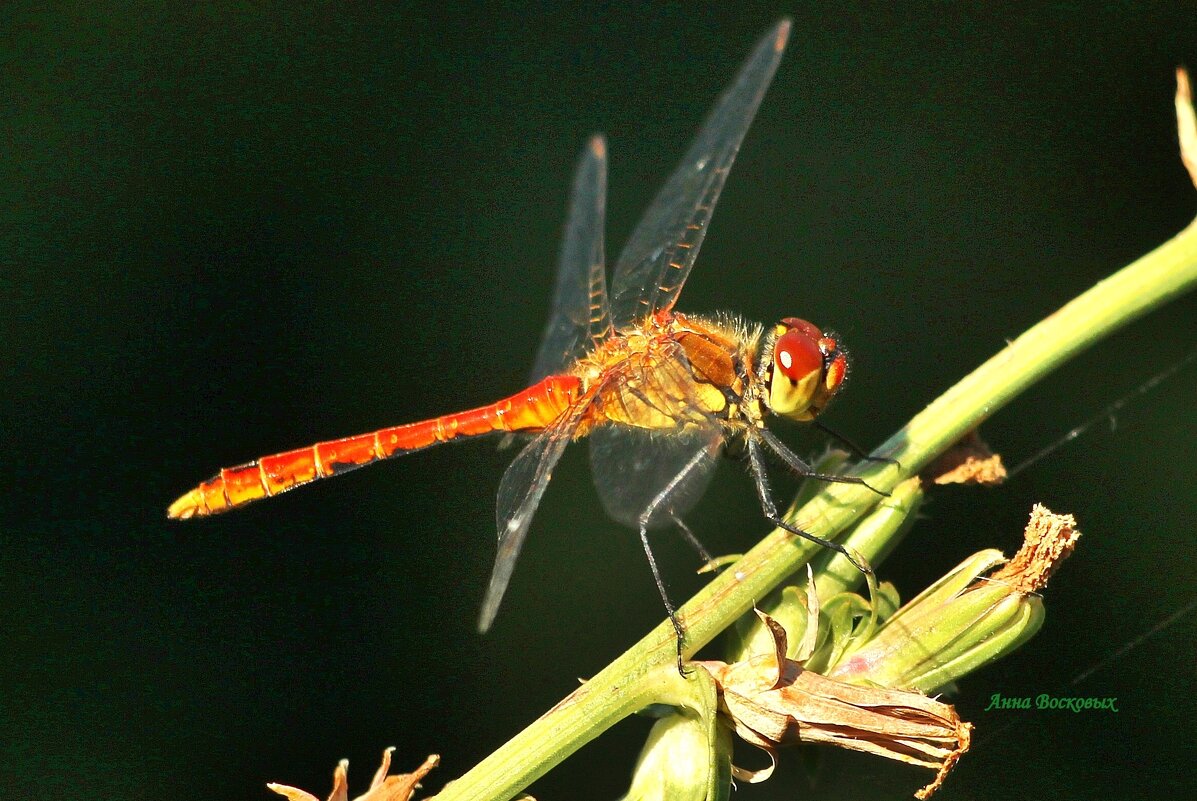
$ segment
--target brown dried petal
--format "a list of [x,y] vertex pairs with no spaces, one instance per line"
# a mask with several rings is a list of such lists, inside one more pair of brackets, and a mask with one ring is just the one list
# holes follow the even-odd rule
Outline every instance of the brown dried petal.
[[1063,560],[1069,556],[1074,549],[1080,536],[1076,528],[1076,519],[1071,515],[1062,515],[1054,513],[1041,504],[1036,504],[1033,508],[1028,524],[1024,532],[1024,544],[1011,560],[1002,568],[990,577],[990,581],[1002,581],[1010,583],[1020,592],[1031,593],[1041,589]]
[[[385,749],[380,767],[376,772],[367,792],[357,797],[354,801],[409,801],[419,785],[419,781],[439,763],[439,755],[431,755],[412,773],[387,776],[394,747]],[[333,788],[327,801],[348,801],[347,760],[341,760],[335,770]],[[267,787],[277,793],[293,801],[318,801],[317,797],[300,789],[270,782]]]
[[[303,790],[293,787],[276,783],[268,783],[267,788],[293,801],[320,801],[317,797]],[[332,795],[330,795],[330,801],[336,801],[338,798],[338,788],[337,784],[338,778],[337,771],[334,774],[334,789]],[[344,793],[340,796],[344,798]],[[341,766],[338,766],[338,772]]]
[[784,634],[775,654],[761,654],[740,663],[700,662],[714,677],[721,693],[721,709],[742,739],[771,753],[781,745],[800,742],[823,742],[937,770],[936,779],[915,795],[924,799],[937,789],[955,762],[969,747],[971,725],[960,720],[952,706],[916,693],[849,685],[803,669],[797,661],[782,659],[780,672],[778,654],[784,654]]
[[1001,484],[1005,480],[1007,473],[999,454],[995,454],[981,438],[975,429],[966,435],[924,470],[921,474],[925,480],[938,485],[955,484],[979,484],[989,486]]

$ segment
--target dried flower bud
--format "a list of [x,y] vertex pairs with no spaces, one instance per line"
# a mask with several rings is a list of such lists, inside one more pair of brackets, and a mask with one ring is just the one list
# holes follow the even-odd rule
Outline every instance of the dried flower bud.
[[[439,755],[430,755],[420,767],[410,774],[387,775],[394,747],[384,750],[381,765],[374,776],[367,792],[355,798],[354,801],[409,801],[419,785],[419,781],[439,763]],[[334,785],[327,801],[348,801],[348,784],[347,780],[348,760],[341,760],[334,771]],[[268,788],[292,801],[318,801],[317,797],[305,791],[289,786],[269,782]]]
[[1079,536],[1072,517],[1055,515],[1038,504],[1032,512],[1023,547],[1005,568],[990,576],[984,575],[1005,561],[999,551],[989,550],[975,554],[888,619],[879,631],[827,672],[830,677],[852,683],[933,692],[1015,649],[1037,632],[1045,616],[1042,598],[1035,594],[1058,564],[1071,552]]
[[[971,726],[960,720],[951,706],[917,693],[846,684],[804,669],[798,661],[786,658],[787,636],[784,628],[769,616],[758,613],[774,639],[774,650],[734,664],[702,662],[720,687],[720,709],[743,740],[773,754],[779,746],[801,742],[823,742],[937,770],[936,779],[915,795],[926,799],[941,783],[958,758],[969,748]],[[767,780],[772,768],[753,773],[733,768],[736,777],[749,781]],[[818,610],[811,610],[817,620]]]

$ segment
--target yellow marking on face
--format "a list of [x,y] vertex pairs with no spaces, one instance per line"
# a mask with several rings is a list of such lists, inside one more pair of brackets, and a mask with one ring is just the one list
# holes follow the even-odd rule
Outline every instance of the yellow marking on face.
[[778,371],[774,371],[769,388],[769,406],[774,414],[801,421],[813,419],[814,415],[809,413],[809,408],[821,378],[820,371],[815,370],[793,383]]

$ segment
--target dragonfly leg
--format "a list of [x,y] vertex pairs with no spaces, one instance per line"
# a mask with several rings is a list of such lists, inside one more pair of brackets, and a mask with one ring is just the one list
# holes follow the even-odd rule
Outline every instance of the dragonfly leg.
[[[755,437],[749,436],[747,440],[747,447],[750,469],[764,515],[770,523],[787,531],[838,553],[845,557],[855,567],[866,575],[873,575],[873,570],[865,562],[857,558],[842,545],[802,530],[784,520],[778,512],[770,490],[760,441]],[[850,483],[865,483],[858,480]],[[831,476],[829,480],[840,480]],[[816,473],[811,476],[818,477]]]
[[[766,429],[760,429],[756,433],[765,444],[775,453],[799,476],[832,483],[848,483],[862,485],[878,495],[889,497],[890,493],[876,489],[859,477],[827,474],[817,472],[806,462],[799,457],[774,434]],[[749,441],[751,455],[752,436]]]
[[687,542],[693,547],[705,565],[710,565],[714,560],[711,554],[697,538],[685,522],[675,514],[670,514],[672,521]]
[[[711,458],[711,452],[704,448],[696,453],[651,501],[641,513],[638,519],[640,537],[657,587],[677,636],[677,666],[680,675],[685,676],[683,661],[684,629],[677,614],[676,609],[667,592],[648,539],[648,529],[650,524],[676,491],[692,473]],[[707,561],[711,561],[710,555],[678,517],[670,511],[668,516],[681,530],[683,534]]]
[[676,634],[677,642],[677,666],[679,674],[685,677],[682,654],[684,637],[684,629],[677,615],[676,608],[670,599],[667,592],[648,539],[647,525],[642,523],[639,529],[640,538],[646,554],[656,585]]
[[815,419],[812,424],[815,428],[843,445],[855,456],[863,461],[887,463],[900,468],[901,464],[898,460],[886,457],[875,457],[870,455],[851,440]]

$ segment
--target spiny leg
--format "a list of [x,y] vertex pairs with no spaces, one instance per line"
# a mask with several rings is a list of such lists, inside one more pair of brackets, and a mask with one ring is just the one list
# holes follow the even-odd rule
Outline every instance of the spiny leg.
[[647,527],[642,524],[639,529],[640,538],[645,552],[658,590],[676,634],[677,642],[677,665],[679,673],[684,677],[685,675],[682,662],[682,646],[684,635],[684,630],[677,616],[675,607],[669,597],[647,537]]
[[[648,539],[648,527],[656,513],[691,473],[707,459],[711,458],[711,454],[705,448],[696,453],[653,499],[639,516],[639,534],[657,587],[677,636],[677,666],[679,674],[684,677],[683,658],[684,629],[677,615],[675,607],[668,595]],[[702,553],[706,552],[685,526],[671,513],[670,518],[681,526],[683,532],[689,536]]]
[[[748,436],[747,447],[750,469],[764,515],[770,523],[787,531],[838,553],[845,557],[854,566],[864,574],[873,575],[871,567],[856,558],[842,545],[802,530],[784,520],[778,513],[770,491],[760,441],[754,436]],[[831,476],[829,480],[842,480]],[[865,483],[857,479],[854,483]],[[816,473],[810,476],[817,477]]]
[[864,461],[885,463],[894,465],[900,468],[901,464],[898,460],[887,457],[875,457],[870,455],[851,440],[817,420],[812,421],[813,427],[845,446],[854,456]]
[[[756,433],[772,451],[777,454],[798,476],[833,483],[846,483],[862,485],[878,495],[889,497],[890,493],[876,489],[859,477],[827,474],[817,472],[806,462],[799,457],[774,434],[767,429],[759,429]],[[750,445],[754,438],[750,437],[749,441]]]
[[709,565],[715,560],[710,553],[694,534],[681,518],[675,514],[671,514],[670,517],[673,522],[678,528],[683,537],[699,555],[705,565]]

